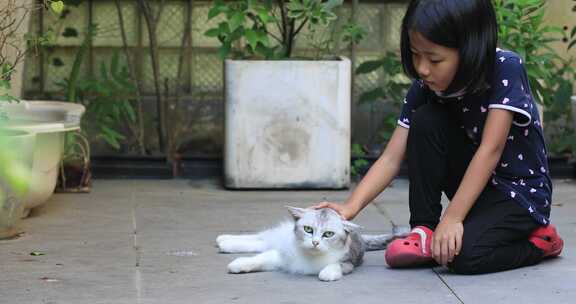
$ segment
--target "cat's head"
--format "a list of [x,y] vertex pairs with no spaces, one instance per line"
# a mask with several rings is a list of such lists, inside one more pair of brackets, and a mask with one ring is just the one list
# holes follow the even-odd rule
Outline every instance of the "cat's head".
[[301,248],[308,250],[312,254],[316,253],[320,254],[335,249],[340,249],[344,247],[348,238],[349,233],[361,227],[349,221],[344,220],[337,212],[329,208],[317,209],[307,209],[287,206],[287,207],[295,222],[295,228],[294,230],[295,236]]

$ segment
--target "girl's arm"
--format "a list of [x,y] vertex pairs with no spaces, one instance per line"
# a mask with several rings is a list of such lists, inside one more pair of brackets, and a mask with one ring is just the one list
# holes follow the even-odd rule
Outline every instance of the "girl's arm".
[[372,166],[353,192],[343,205],[336,204],[325,202],[318,204],[313,208],[324,208],[326,207],[334,209],[340,213],[345,219],[349,220],[353,218],[380,193],[384,190],[397,175],[404,158],[409,130],[401,126],[397,126],[383,153]]
[[500,159],[505,146],[513,118],[513,112],[501,109],[491,109],[488,114],[480,145],[469,165],[459,187],[445,213],[444,217],[448,217],[462,222],[476,200],[487,184]]
[[470,163],[460,184],[456,193],[447,208],[440,223],[434,233],[432,248],[432,255],[439,263],[444,265],[452,260],[453,256],[459,253],[461,246],[463,227],[462,223],[471,208],[485,187],[489,180],[500,159],[506,143],[508,135],[513,119],[513,113],[507,110],[499,109],[491,109],[488,114],[483,133],[481,143]]

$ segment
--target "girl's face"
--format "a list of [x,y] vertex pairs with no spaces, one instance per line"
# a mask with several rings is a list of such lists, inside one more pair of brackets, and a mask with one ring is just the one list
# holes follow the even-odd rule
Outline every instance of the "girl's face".
[[445,47],[434,43],[428,40],[418,32],[414,31],[410,31],[409,36],[414,68],[426,85],[431,89],[438,92],[445,91],[451,83],[458,68],[459,60],[459,54],[457,49]]

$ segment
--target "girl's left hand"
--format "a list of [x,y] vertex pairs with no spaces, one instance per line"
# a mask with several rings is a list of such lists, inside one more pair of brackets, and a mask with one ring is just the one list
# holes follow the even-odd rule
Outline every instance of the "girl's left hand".
[[460,254],[463,232],[463,222],[444,217],[434,231],[432,239],[431,248],[432,257],[441,265],[446,266],[448,263],[453,261],[454,256]]

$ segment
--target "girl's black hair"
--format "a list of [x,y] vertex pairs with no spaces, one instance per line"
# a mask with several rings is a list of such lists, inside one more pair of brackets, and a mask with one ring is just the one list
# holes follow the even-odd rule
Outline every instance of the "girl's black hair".
[[418,74],[415,69],[413,63],[409,37],[409,31],[415,31],[420,33],[428,40],[436,44],[451,48],[459,49],[459,66],[452,82],[443,93],[448,94],[454,93],[465,88],[467,92],[484,91],[492,81],[495,65],[498,28],[494,9],[491,0],[411,0],[402,23],[401,38],[401,54],[404,71],[412,78],[419,78]]

